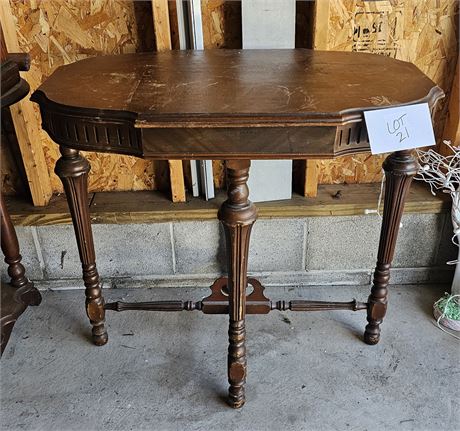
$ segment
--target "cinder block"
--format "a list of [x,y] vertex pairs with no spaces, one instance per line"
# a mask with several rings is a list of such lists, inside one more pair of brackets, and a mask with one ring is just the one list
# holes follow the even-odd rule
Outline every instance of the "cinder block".
[[391,272],[390,283],[391,285],[426,284],[439,285],[446,284],[451,285],[454,271],[449,267],[445,266],[443,267],[432,267],[410,268],[392,268]]
[[[96,259],[100,275],[104,277],[113,277],[150,274],[173,274],[171,235],[169,223],[159,223],[157,224],[133,224],[123,225],[107,224],[93,225],[93,232],[95,241]],[[47,275],[49,279],[78,277],[81,273],[81,267],[73,227],[68,225],[65,226],[45,226],[39,227],[39,237]]]
[[223,229],[218,221],[195,221],[191,222],[173,223],[176,272],[180,274],[220,274],[226,271],[226,264],[225,241]]
[[[367,275],[373,269],[376,262],[381,220],[375,216],[352,216],[348,217],[322,217],[306,219],[262,219],[255,223],[250,243],[249,272],[278,273],[309,271],[333,271],[358,270]],[[212,275],[226,272],[225,244],[223,230],[218,221],[194,222],[117,225],[97,224],[93,226],[98,267],[101,277],[119,279],[124,277],[169,276],[175,273],[185,276]],[[78,279],[81,275],[81,267],[72,225],[19,228],[18,232],[28,274],[33,279]],[[447,257],[455,258],[455,247],[449,245],[449,222],[447,214],[410,214],[403,217],[403,227],[400,232],[393,266],[397,268],[419,268],[441,265]],[[32,235],[32,229],[37,229],[45,270],[42,274]],[[441,231],[443,244],[447,244],[450,249],[446,251],[440,243]],[[304,244],[305,230],[308,230],[306,249]],[[175,254],[175,272],[173,261]]]
[[173,268],[171,230],[169,223],[153,223],[155,224],[95,225],[94,230],[96,241],[96,249],[99,255],[98,262],[101,273],[105,276],[161,274],[173,274]]
[[306,252],[306,270],[312,270],[369,269],[375,266],[381,220],[376,216],[351,216],[347,217],[317,217],[309,219]]
[[438,252],[436,262],[436,264],[441,266],[446,265],[446,262],[453,261],[457,259],[458,253],[458,248],[452,241],[453,233],[453,229],[451,217],[450,213],[445,215],[443,231],[440,239]]
[[[376,216],[353,216],[349,217],[335,217],[311,218],[309,232],[307,239],[307,270],[342,269],[372,269],[376,264],[380,233],[381,219]],[[393,262],[393,267],[405,267],[409,268],[424,267],[434,265],[443,223],[443,214],[408,214],[403,216]]]
[[81,277],[81,266],[74,231],[72,225],[52,225],[50,226],[41,226],[37,228],[38,236],[45,267],[46,278],[50,279],[69,278],[77,278]]
[[444,214],[408,214],[403,216],[402,223],[399,234],[392,266],[396,268],[410,268],[434,266],[439,245],[439,240],[442,232],[444,221]]
[[[281,271],[302,270],[303,245],[304,237],[304,220],[288,219],[270,219],[268,220],[257,220],[252,230],[249,255],[249,271]],[[193,274],[202,273],[226,273],[226,259],[224,231],[219,222],[204,221],[206,222],[186,222],[174,224],[174,238],[176,261],[176,269],[178,273],[189,273]]]
[[369,286],[371,271],[367,270],[358,270],[338,271],[330,270],[320,271],[306,271],[284,272],[262,273],[256,277],[265,286],[283,286],[288,288],[302,286],[300,287],[325,286],[356,286],[360,285]]
[[304,242],[304,231],[307,221],[306,219],[293,219],[269,219],[257,220],[253,227],[250,244],[249,257],[249,264],[248,268],[250,272],[261,271],[290,271],[303,270]]
[[[43,279],[43,273],[33,237],[33,231],[34,227],[22,227],[20,226],[15,228],[18,239],[20,250],[22,257],[22,263],[25,268],[27,277],[32,280],[39,280]],[[1,277],[2,281],[9,281],[9,277],[7,273],[7,267],[2,258],[1,271]]]

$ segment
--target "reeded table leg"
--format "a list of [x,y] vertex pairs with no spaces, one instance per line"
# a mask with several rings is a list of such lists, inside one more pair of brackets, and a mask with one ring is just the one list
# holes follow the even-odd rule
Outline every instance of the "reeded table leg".
[[83,271],[83,278],[86,289],[86,311],[92,325],[92,332],[93,340],[96,345],[103,345],[107,343],[108,337],[104,324],[105,320],[104,300],[102,296],[100,278],[96,267],[94,246],[89,213],[87,194],[87,178],[90,167],[89,162],[75,150],[62,147],[60,149],[62,157],[57,161],[55,171],[63,183],[73,223]]
[[365,329],[364,340],[367,344],[376,345],[380,338],[380,326],[386,313],[388,288],[390,276],[390,268],[393,257],[402,214],[406,197],[408,193],[413,176],[417,173],[418,164],[410,149],[396,152],[387,157],[383,165],[386,179],[384,210],[377,261],[371,293],[368,300],[368,307],[367,316],[368,324]]
[[245,402],[244,386],[246,378],[245,318],[246,309],[247,270],[249,241],[252,226],[256,219],[257,213],[255,206],[248,199],[249,192],[247,184],[249,173],[250,161],[232,161],[226,161],[228,190],[228,198],[223,204],[219,211],[219,219],[222,223],[225,231],[228,263],[229,323],[228,377],[230,385],[229,390],[229,404],[235,408],[240,408]]

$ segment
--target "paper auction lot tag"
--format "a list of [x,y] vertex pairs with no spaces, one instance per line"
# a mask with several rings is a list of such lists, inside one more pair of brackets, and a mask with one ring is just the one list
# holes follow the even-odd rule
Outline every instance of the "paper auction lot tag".
[[435,145],[435,140],[429,107],[427,103],[423,103],[399,107],[379,109],[370,111],[365,111],[364,114],[372,154],[378,154],[408,149]]

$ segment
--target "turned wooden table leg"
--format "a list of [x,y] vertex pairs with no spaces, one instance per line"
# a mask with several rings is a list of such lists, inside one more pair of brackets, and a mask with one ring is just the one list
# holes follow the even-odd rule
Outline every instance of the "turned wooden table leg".
[[100,278],[96,267],[94,246],[89,211],[87,195],[87,178],[90,167],[89,163],[77,150],[65,148],[61,146],[60,149],[62,157],[57,161],[55,171],[63,183],[73,223],[83,272],[83,278],[86,289],[86,311],[92,325],[92,332],[93,340],[96,345],[103,345],[107,343],[108,337],[105,327],[105,319],[104,300],[102,296]]
[[10,284],[16,288],[21,288],[31,283],[25,275],[25,269],[21,262],[22,258],[16,233],[7,209],[2,193],[0,200],[1,204],[0,208],[1,212],[1,246],[5,259],[4,259],[8,266],[8,274],[11,279]]
[[39,305],[42,299],[40,294],[31,281],[25,276],[25,269],[21,262],[22,258],[16,233],[4,200],[3,194],[0,194],[1,242],[1,248],[4,255],[4,259],[8,266],[8,274],[10,278],[10,284],[8,285],[2,283],[1,288],[0,327],[1,349],[0,354],[3,354],[11,334],[14,325],[17,319],[29,305],[34,306]]
[[390,268],[393,257],[406,197],[410,188],[413,176],[417,173],[418,164],[410,149],[393,153],[386,159],[383,165],[386,179],[384,209],[378,253],[377,263],[374,275],[373,284],[368,301],[367,319],[368,323],[364,335],[364,341],[371,345],[377,344],[380,338],[380,326],[386,313],[387,305],[388,286],[390,277]]
[[246,378],[245,318],[246,308],[248,251],[251,229],[257,217],[256,207],[248,200],[249,191],[247,185],[250,164],[249,160],[237,161],[226,161],[228,192],[228,198],[220,208],[218,216],[224,227],[226,240],[228,267],[229,318],[228,380],[230,385],[229,390],[229,404],[235,408],[240,408],[245,402],[244,386]]

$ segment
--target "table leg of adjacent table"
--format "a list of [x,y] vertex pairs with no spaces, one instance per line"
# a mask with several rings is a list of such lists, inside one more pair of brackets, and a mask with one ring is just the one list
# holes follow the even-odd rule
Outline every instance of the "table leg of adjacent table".
[[418,169],[418,164],[410,149],[396,152],[387,157],[383,165],[386,181],[384,208],[376,268],[374,273],[373,284],[368,301],[367,316],[367,324],[364,335],[364,341],[368,344],[377,344],[380,338],[380,326],[386,313],[387,305],[388,286],[390,277],[390,268],[393,257],[406,197],[409,191],[411,182]]
[[0,326],[1,350],[0,354],[2,354],[8,342],[11,332],[16,321],[29,305],[36,306],[40,304],[41,300],[41,295],[32,282],[26,277],[21,255],[17,236],[9,214],[3,194],[0,195],[1,243],[1,248],[4,255],[4,260],[8,267],[7,271],[10,278],[10,283],[1,283],[1,301]]
[[107,343],[108,337],[105,327],[105,319],[104,300],[102,296],[100,279],[96,265],[94,245],[89,212],[87,181],[90,164],[78,151],[60,146],[61,157],[56,164],[55,171],[62,181],[74,227],[82,267],[86,298],[86,311],[92,327],[92,336],[95,345],[103,345]]

